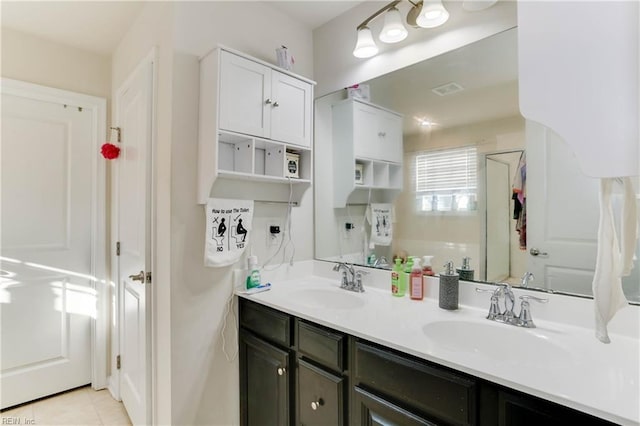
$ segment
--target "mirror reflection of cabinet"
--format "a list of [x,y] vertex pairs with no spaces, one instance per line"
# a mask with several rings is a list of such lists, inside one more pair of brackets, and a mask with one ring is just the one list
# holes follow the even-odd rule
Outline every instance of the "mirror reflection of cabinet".
[[[243,198],[270,201],[288,201],[290,192],[292,201],[299,202],[303,194],[310,186],[312,175],[312,146],[311,142],[313,99],[313,82],[267,63],[226,48],[218,48],[203,58],[200,65],[200,114],[199,147],[198,202],[204,204],[208,197],[238,198],[239,193]],[[294,159],[292,165],[289,159],[292,155]]]
[[332,106],[333,137],[334,207],[343,207],[348,203],[353,202],[355,193],[360,192],[379,191],[383,193],[383,199],[388,202],[392,201],[402,188],[402,157],[403,153],[402,126],[402,115],[369,103],[349,98]]

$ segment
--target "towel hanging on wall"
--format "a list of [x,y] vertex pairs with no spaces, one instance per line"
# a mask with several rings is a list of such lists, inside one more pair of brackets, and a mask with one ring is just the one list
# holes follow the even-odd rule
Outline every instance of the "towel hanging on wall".
[[254,206],[253,200],[217,199],[209,199],[205,207],[206,215],[205,266],[218,267],[228,266],[238,261],[249,244]]
[[393,223],[392,205],[387,203],[372,203],[370,206],[370,212],[368,212],[367,217],[371,225],[371,230],[370,243],[377,245],[388,246],[392,243],[393,229]]
[[[600,180],[600,217],[598,235],[598,243],[595,272],[593,282],[593,288],[596,331],[596,337],[605,344],[610,342],[607,329],[607,325],[619,309],[629,304],[622,290],[622,277],[628,275],[633,267],[633,259],[638,229],[638,222],[635,195],[630,177],[620,178],[606,178]],[[619,242],[616,230],[612,201],[613,184],[617,181],[621,182],[624,190],[624,198],[620,226],[621,234]]]

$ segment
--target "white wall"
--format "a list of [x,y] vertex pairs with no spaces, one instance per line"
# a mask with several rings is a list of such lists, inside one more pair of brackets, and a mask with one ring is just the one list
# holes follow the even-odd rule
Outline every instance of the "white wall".
[[64,45],[8,28],[2,26],[1,33],[1,52],[2,64],[1,73],[3,77],[110,99],[111,91],[111,60],[109,56],[103,55]]
[[157,309],[154,313],[156,325],[153,338],[156,346],[157,357],[155,385],[157,393],[157,411],[154,420],[156,424],[172,424],[172,403],[171,364],[171,328],[170,259],[172,247],[169,231],[171,222],[170,188],[171,170],[171,148],[172,74],[173,4],[169,2],[147,2],[134,23],[124,36],[112,56],[112,86],[114,94],[134,69],[151,51],[154,47],[158,48],[156,108],[156,137],[154,141],[153,174],[154,186],[152,193],[156,213],[152,221],[152,259],[154,275],[152,291]]
[[[275,48],[285,44],[292,52],[296,60],[294,72],[312,78],[312,33],[266,3],[228,2],[186,2],[175,4],[175,29],[173,67],[173,97],[171,163],[171,266],[172,414],[173,424],[233,425],[239,423],[239,391],[237,358],[230,363],[223,354],[221,333],[224,320],[225,306],[232,293],[232,269],[245,266],[244,257],[236,266],[216,269],[203,267],[205,222],[203,206],[196,204],[196,181],[198,114],[198,58],[219,43],[275,64]],[[312,259],[313,255],[313,221],[312,188],[303,197],[300,207],[293,208],[292,224],[296,260]],[[284,222],[286,205],[258,203],[255,208],[251,238],[253,251],[263,263],[273,251],[266,246],[266,225],[273,220]],[[226,338],[228,354],[236,353],[237,348],[235,321],[229,317]]]

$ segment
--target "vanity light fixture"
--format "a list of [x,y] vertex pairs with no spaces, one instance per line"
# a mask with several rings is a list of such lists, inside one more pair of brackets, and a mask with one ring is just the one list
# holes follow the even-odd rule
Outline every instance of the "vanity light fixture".
[[435,28],[445,23],[449,18],[449,12],[444,7],[441,0],[428,0],[430,1],[420,2],[421,9],[416,19],[416,25],[422,28]]
[[[377,54],[378,50],[368,25],[371,21],[384,14],[385,18],[383,28],[379,36],[380,41],[387,43],[396,43],[405,39],[408,35],[408,31],[402,21],[402,16],[396,6],[403,0],[394,0],[376,12],[360,24],[357,28],[357,41],[356,46],[353,52],[354,56],[360,58],[368,58]],[[449,14],[442,4],[441,0],[421,0],[417,2],[407,0],[413,5],[408,14],[406,20],[409,25],[414,27],[433,28],[443,24],[448,20]]]
[[356,46],[353,52],[353,55],[358,58],[368,58],[373,56],[378,53],[378,48],[373,38],[371,31],[367,26],[358,27],[357,40]]
[[383,28],[378,38],[383,42],[388,43],[395,43],[404,40],[409,33],[402,22],[402,18],[398,9],[394,6],[385,13],[384,24]]

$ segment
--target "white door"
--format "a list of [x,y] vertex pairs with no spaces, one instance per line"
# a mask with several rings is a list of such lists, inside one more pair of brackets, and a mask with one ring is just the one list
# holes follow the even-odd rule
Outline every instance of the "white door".
[[92,111],[84,109],[2,93],[1,180],[0,302],[1,310],[1,404],[3,408],[90,383],[91,379],[91,319],[96,317],[96,292],[93,287],[92,266],[92,203],[93,161],[95,154]]
[[308,147],[311,147],[312,88],[311,84],[274,70],[272,70],[271,88],[273,100],[271,107],[271,139]]
[[270,137],[270,121],[273,102],[271,94],[271,70],[265,66],[225,51],[221,52],[219,113],[220,125],[221,129],[243,133],[257,136]]
[[116,122],[121,132],[121,153],[115,163],[117,167],[115,179],[116,236],[120,249],[118,260],[118,276],[120,323],[120,396],[133,424],[138,425],[148,424],[150,417],[150,376],[149,372],[150,332],[150,313],[146,308],[146,301],[149,294],[150,278],[150,185],[153,88],[153,62],[146,60],[130,77],[119,90],[116,99]]
[[567,144],[555,133],[540,125],[527,120],[526,130],[527,154],[526,206],[527,210],[527,250],[529,254],[528,270],[536,274],[532,286],[585,294],[585,282],[589,288],[594,274],[599,216],[599,185],[597,179],[587,177],[580,170],[576,159]]
[[486,280],[493,282],[502,281],[508,279],[510,275],[510,227],[512,223],[510,212],[510,196],[511,190],[509,164],[486,157],[486,170]]

